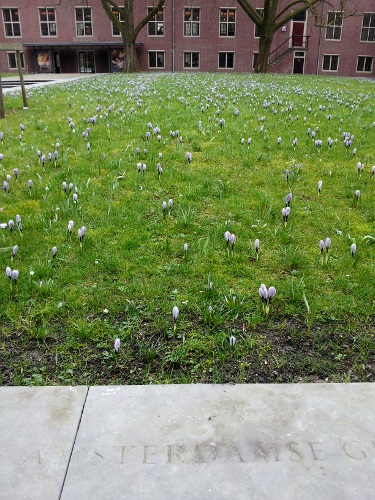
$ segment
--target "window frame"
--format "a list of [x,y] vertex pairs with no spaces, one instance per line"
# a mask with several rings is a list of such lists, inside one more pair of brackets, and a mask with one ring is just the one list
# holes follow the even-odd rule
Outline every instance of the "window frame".
[[[370,43],[374,43],[375,41],[375,12],[364,12],[362,22],[360,40],[361,42]],[[369,16],[369,24],[368,26],[364,26],[365,16]],[[365,30],[367,30],[367,36],[365,40],[363,37],[364,30]],[[374,38],[369,40],[371,31],[373,33],[372,37]]]
[[[325,40],[328,41],[341,41],[342,36],[343,22],[343,13],[340,11],[328,11],[327,14],[327,23],[325,35]],[[327,24],[330,22],[329,19],[330,14],[334,14],[334,18],[332,22],[333,23]],[[335,30],[339,28],[339,37],[335,37]],[[332,37],[328,37],[328,30],[331,29],[332,31]],[[337,24],[337,20],[341,22],[341,24]],[[341,16],[341,18],[338,18],[337,14]]]
[[252,70],[254,71],[257,60],[257,59],[259,56],[259,51],[255,51],[253,52],[252,63]]
[[[358,55],[357,58],[356,72],[359,73],[363,73],[365,74],[372,73],[373,69],[374,61],[374,56],[364,55]],[[366,61],[367,59],[371,60],[371,66],[370,70],[362,69],[358,69],[360,59],[363,59],[363,68],[367,67],[366,66]]]
[[[234,38],[236,35],[236,25],[237,13],[237,9],[232,7],[220,7],[219,10],[219,37],[222,38]],[[229,14],[230,10],[234,12],[234,21],[230,21],[229,18]],[[234,30],[233,34],[229,34],[229,25],[233,25],[232,24],[234,25]],[[227,20],[223,21],[222,20],[221,14],[225,12],[226,14],[226,19]],[[222,34],[222,27],[225,27],[225,34]]]
[[[3,24],[4,34],[5,38],[22,38],[21,22],[19,8],[17,7],[3,7],[1,8],[2,12]],[[12,18],[12,11],[16,11],[17,12],[18,20],[13,22]],[[6,21],[5,18],[5,11],[9,11],[11,21]],[[19,35],[15,35],[14,32],[14,26],[18,24],[19,30]],[[6,26],[10,25],[11,27],[12,34],[7,34],[7,31]]]
[[[47,37],[58,37],[57,28],[56,9],[53,7],[38,7],[39,24],[40,30],[40,36],[44,38]],[[41,18],[41,11],[45,9],[47,18],[46,21],[42,21]],[[54,14],[54,21],[49,21],[49,16],[48,11],[51,11],[49,10],[53,10]],[[42,25],[46,25],[47,27],[48,34],[44,35],[42,31]],[[54,24],[55,28],[55,34],[51,34],[50,25],[51,25]]]
[[[92,7],[85,7],[79,6],[81,7],[75,7],[75,33],[76,37],[92,37],[93,35],[93,24]],[[90,21],[85,21],[85,11],[90,11]],[[78,34],[78,27],[79,23],[83,25],[83,34]],[[82,22],[81,20],[77,20],[77,15],[78,11],[82,11]],[[91,33],[86,33],[86,24],[91,26]]]
[[[7,54],[8,68],[10,71],[17,70],[18,70],[16,56],[16,51],[7,51],[6,54]],[[21,64],[21,68],[24,69],[25,69],[24,51],[20,51]],[[14,56],[14,67],[11,66],[11,60],[10,56]]]
[[[184,6],[183,9],[183,35],[184,37],[193,38],[197,38],[201,36],[201,9],[200,7],[188,6]],[[198,20],[193,20],[191,17],[191,20],[186,20],[186,10],[190,10],[192,15],[194,10],[198,10]],[[194,26],[198,26],[198,33],[194,35]],[[187,26],[190,26],[190,32],[191,33],[187,33],[188,29],[187,31]]]
[[[337,73],[339,69],[340,54],[324,54],[322,58],[322,71],[329,72],[335,72]],[[332,65],[332,59],[333,57],[337,57],[337,65],[336,69],[331,69]],[[325,58],[329,57],[329,67],[330,68],[326,69],[324,67]]]
[[[165,68],[165,50],[149,50],[148,53],[148,68],[152,70],[166,69]],[[155,66],[151,66],[150,61],[150,54],[155,54],[156,60],[156,64]],[[163,56],[163,66],[159,66],[158,63],[158,54],[162,54]]]
[[[235,64],[235,51],[219,51],[218,54],[218,69],[221,70],[234,70]],[[225,54],[225,66],[220,66],[220,55],[223,55],[221,54]],[[229,54],[233,56],[232,65],[233,66],[228,66],[228,56]]]
[[[120,37],[122,36],[116,25],[111,20],[112,28],[112,37]],[[113,15],[118,18],[121,23],[124,24],[125,22],[122,18],[122,14],[113,7],[112,8],[111,10]],[[118,33],[114,32],[117,31]],[[118,16],[115,15],[118,14]]]
[[[159,11],[148,21],[147,26],[147,35],[150,37],[163,37],[165,33],[164,31],[165,27],[164,8],[163,6],[160,11]],[[150,26],[154,25],[155,34],[150,34]],[[162,21],[158,21],[156,18],[160,13],[161,11],[162,13]],[[158,33],[158,25],[161,24],[162,26],[162,33]],[[148,14],[153,7],[149,6],[147,8],[147,12]]]
[[[259,28],[254,22],[254,37],[255,39],[259,39],[260,37]],[[256,12],[263,17],[264,17],[264,8],[255,8]]]
[[[200,69],[200,51],[183,51],[183,69],[192,70]],[[190,66],[186,66],[185,63],[185,58],[189,53],[191,58],[191,62]],[[198,64],[197,66],[193,65],[193,54],[198,55]]]

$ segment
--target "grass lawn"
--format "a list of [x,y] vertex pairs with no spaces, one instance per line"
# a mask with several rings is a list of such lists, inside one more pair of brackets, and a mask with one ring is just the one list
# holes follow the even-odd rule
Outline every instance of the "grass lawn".
[[[30,108],[23,111],[21,94],[5,95],[6,118],[0,121],[2,190],[0,194],[0,381],[1,385],[83,384],[218,383],[224,382],[375,381],[375,82],[368,80],[300,76],[199,74],[146,74],[134,75],[105,75],[28,90]],[[120,349],[113,348],[117,338]]]

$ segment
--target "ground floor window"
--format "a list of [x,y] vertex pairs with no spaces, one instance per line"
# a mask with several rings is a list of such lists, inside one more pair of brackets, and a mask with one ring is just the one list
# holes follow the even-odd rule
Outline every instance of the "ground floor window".
[[358,56],[357,63],[357,67],[356,71],[359,72],[372,72],[373,62],[374,57],[368,56]]
[[95,52],[93,51],[78,51],[78,56],[79,72],[82,73],[95,73]]
[[219,52],[218,63],[219,68],[222,69],[233,69],[234,67],[234,52]]
[[148,54],[149,64],[149,68],[160,68],[160,69],[165,67],[165,55],[164,51],[149,51]]
[[112,72],[120,72],[124,71],[125,62],[124,59],[124,51],[121,49],[114,49],[110,51],[111,64],[111,68]]
[[[16,56],[16,52],[9,52],[7,53],[8,61],[8,65],[10,70],[18,69],[17,68],[17,63]],[[24,61],[24,56],[23,52],[20,52],[21,66],[23,70],[25,68]]]
[[258,59],[259,53],[260,52],[254,52],[253,54],[252,69],[254,70]]
[[323,58],[323,64],[322,69],[325,71],[338,71],[339,59],[339,55],[324,55]]
[[200,53],[198,52],[186,52],[184,53],[183,62],[183,67],[186,68],[199,68],[200,64]]

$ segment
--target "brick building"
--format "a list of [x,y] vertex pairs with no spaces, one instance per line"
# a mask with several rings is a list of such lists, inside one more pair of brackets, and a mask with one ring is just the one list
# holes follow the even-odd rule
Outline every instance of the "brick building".
[[[141,71],[157,71],[252,72],[258,52],[259,36],[257,28],[235,0],[167,0],[163,10],[157,14],[139,34],[136,45]],[[77,1],[63,0],[43,6],[41,0],[1,0],[1,14],[0,43],[23,43],[22,62],[26,71],[40,73],[110,72],[121,71],[123,64],[123,51],[122,38],[103,10],[100,0]],[[375,3],[371,0],[357,0],[362,9],[354,16],[342,19],[339,14],[326,5],[322,11],[322,17],[330,23],[328,28],[315,27],[312,14],[307,12],[284,25],[275,34],[270,56],[270,72],[374,77],[375,37]],[[0,72],[16,71],[16,59],[14,51],[0,51]],[[152,0],[135,0],[135,20],[145,16],[149,7],[153,4]],[[254,4],[262,11],[263,0],[254,0]]]

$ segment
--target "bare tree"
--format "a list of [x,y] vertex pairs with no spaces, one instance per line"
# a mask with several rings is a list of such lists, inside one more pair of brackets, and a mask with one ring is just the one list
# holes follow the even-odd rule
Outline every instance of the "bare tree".
[[310,11],[315,18],[315,24],[318,26],[327,26],[327,22],[322,17],[322,6],[326,5],[333,9],[335,12],[339,12],[342,18],[353,15],[357,10],[355,4],[355,0],[286,0],[264,0],[263,13],[261,14],[255,6],[254,0],[236,0],[259,29],[259,54],[255,66],[255,72],[264,73],[268,72],[268,64],[269,56],[274,34],[280,28],[295,17],[306,11]]
[[135,25],[134,16],[134,0],[124,0],[121,3],[113,0],[101,0],[102,5],[107,15],[119,31],[122,37],[124,45],[124,72],[128,73],[139,72],[139,67],[135,44],[137,36],[143,27],[154,17],[157,12],[161,10],[166,0],[162,0],[152,1],[153,5],[146,16],[143,18]]

